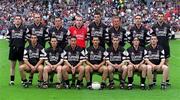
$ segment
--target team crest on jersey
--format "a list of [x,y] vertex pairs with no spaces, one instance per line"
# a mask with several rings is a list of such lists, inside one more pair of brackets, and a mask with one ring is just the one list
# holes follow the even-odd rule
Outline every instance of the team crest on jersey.
[[101,26],[100,31],[103,32],[103,28]]
[[75,33],[73,34],[77,34],[77,31],[76,30],[72,31]]
[[157,28],[154,30],[157,32],[160,30]]
[[141,30],[141,34],[144,34],[144,30]]
[[134,29],[133,33],[136,34],[136,31]]
[[15,30],[10,31],[13,33],[15,33]]
[[52,36],[56,36],[56,33],[54,32],[52,32]]
[[68,55],[71,55],[71,52],[68,52]]
[[43,28],[41,28],[40,31],[43,32]]
[[35,31],[35,28],[32,28],[32,31]]
[[167,27],[164,27],[164,32],[167,32]]
[[90,53],[91,55],[94,54],[92,50]]
[[95,29],[93,26],[91,30],[94,31]]

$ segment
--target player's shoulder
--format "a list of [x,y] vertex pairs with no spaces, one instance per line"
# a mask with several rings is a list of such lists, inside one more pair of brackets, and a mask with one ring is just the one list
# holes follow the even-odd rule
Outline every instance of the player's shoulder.
[[106,51],[104,50],[106,49],[101,46],[99,46],[99,50],[104,51]]
[[65,28],[63,27],[62,27],[62,31],[65,32],[69,31]]
[[127,51],[132,51],[133,49],[133,47],[131,46],[127,48]]
[[37,44],[36,48],[41,49],[39,50],[44,49],[42,45],[38,44]]
[[113,47],[111,46],[107,48],[106,51],[110,52],[111,50],[112,52]]
[[163,50],[163,47],[161,45],[157,45],[157,47],[159,50]]
[[152,48],[152,46],[150,44],[146,46],[145,49],[148,50]]
[[140,45],[139,50],[144,50],[145,48],[141,46]]

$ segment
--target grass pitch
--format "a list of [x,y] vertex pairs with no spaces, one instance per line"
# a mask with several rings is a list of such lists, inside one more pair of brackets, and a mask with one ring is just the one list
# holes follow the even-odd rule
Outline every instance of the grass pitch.
[[[118,87],[119,82],[116,82],[116,88],[113,90],[106,89],[104,90],[89,90],[84,88],[80,90],[72,89],[66,90],[68,89],[62,89],[58,90],[54,88],[42,89],[40,89],[36,87],[37,79],[37,75],[34,76],[33,84],[34,85],[29,88],[25,89],[21,85],[20,75],[18,70],[18,66],[16,66],[15,86],[9,86],[9,68],[8,54],[9,50],[8,46],[8,42],[4,40],[0,40],[0,100],[52,100],[102,100],[120,100],[118,99],[125,100],[180,100],[180,73],[179,75],[180,69],[180,40],[172,40],[170,43],[171,48],[170,69],[170,82],[172,86],[166,90],[161,90],[160,87],[161,79],[162,75],[158,75],[158,79],[157,86],[152,90],[146,90],[144,91],[139,89],[139,87],[136,87],[132,90],[120,90]],[[136,74],[135,76],[134,83],[135,84],[139,85],[139,76],[138,78]],[[101,78],[98,76],[94,75],[93,80],[98,81],[100,82]]]

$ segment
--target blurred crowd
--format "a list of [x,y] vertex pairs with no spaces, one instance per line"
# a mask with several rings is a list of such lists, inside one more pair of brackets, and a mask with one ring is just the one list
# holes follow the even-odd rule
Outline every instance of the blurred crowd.
[[147,5],[145,1],[148,1],[148,0],[0,0],[0,34],[3,34],[7,28],[12,22],[13,18],[14,15],[19,14],[23,16],[24,23],[25,25],[29,25],[31,24],[33,20],[33,16],[35,12],[39,12],[42,14],[43,18],[43,23],[47,25],[48,26],[52,26],[53,24],[53,20],[54,16],[61,16],[63,19],[64,23],[64,27],[67,28],[71,25],[72,25],[74,18],[74,16],[78,15],[83,16],[85,25],[87,25],[92,21],[93,17],[93,13],[97,10],[101,11],[103,16],[103,22],[109,26],[111,25],[111,20],[110,20],[113,15],[117,15],[121,17],[123,22],[123,27],[128,30],[129,28],[133,23],[133,16],[137,14],[139,14],[143,16],[143,22],[149,29],[156,21],[156,17],[158,13],[158,11],[165,13],[165,18],[167,22],[171,25],[174,32],[176,32],[180,30],[180,8],[178,0],[149,0],[149,1],[153,1]]

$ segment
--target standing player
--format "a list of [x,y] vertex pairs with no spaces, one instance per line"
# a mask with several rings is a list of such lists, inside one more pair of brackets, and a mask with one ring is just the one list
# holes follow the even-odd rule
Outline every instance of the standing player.
[[43,79],[44,81],[43,88],[48,88],[48,74],[51,73],[56,72],[57,74],[57,81],[56,88],[61,88],[62,84],[62,68],[61,64],[63,63],[62,54],[62,50],[58,45],[58,41],[56,37],[51,37],[50,42],[51,48],[50,46],[47,50],[46,48],[47,59],[45,60],[46,66],[44,67],[43,74]]
[[130,32],[130,34],[128,34],[128,41],[129,39],[131,46],[132,44],[132,40],[133,42],[134,37],[138,37],[140,42],[140,46],[145,47],[145,44],[146,46],[148,39],[149,41],[150,36],[148,31],[144,26],[142,23],[142,19],[141,15],[136,15],[134,18],[135,23],[133,27],[131,27]]
[[87,57],[86,64],[87,64],[85,68],[85,75],[87,83],[87,88],[91,89],[92,80],[89,78],[91,78],[91,74],[95,71],[96,72],[102,73],[102,78],[101,87],[102,89],[106,87],[106,81],[108,74],[108,68],[104,65],[105,63],[104,55],[105,49],[99,45],[100,42],[99,37],[93,37],[92,40],[93,45],[86,49],[88,50],[84,51],[87,53],[85,53]]
[[112,43],[112,37],[116,35],[117,36],[119,37],[119,45],[123,47],[125,44],[126,39],[127,41],[126,34],[126,30],[121,27],[122,22],[121,24],[121,18],[117,16],[115,16],[112,18],[112,22],[113,26],[108,30],[109,38],[109,47]]
[[7,38],[9,41],[9,48],[10,46],[9,55],[9,59],[11,63],[10,66],[11,64],[10,71],[10,83],[8,84],[13,85],[14,85],[15,75],[15,69],[17,59],[19,61],[19,65],[20,67],[23,63],[23,55],[25,44],[25,40],[27,28],[26,27],[22,25],[22,17],[20,15],[16,15],[14,18],[14,24],[8,29],[7,34]]
[[90,38],[90,46],[92,46],[93,45],[92,40],[94,36],[99,37],[100,43],[98,44],[104,48],[105,48],[105,42],[109,39],[106,37],[110,37],[109,36],[107,33],[108,29],[106,25],[103,23],[102,24],[101,18],[101,14],[99,12],[95,12],[94,17],[94,19],[92,23],[90,23],[90,25],[88,27],[88,38]]
[[153,36],[155,35],[151,36],[150,43],[150,45],[146,48],[147,52],[146,59],[147,57],[146,61],[147,65],[147,76],[149,83],[149,88],[150,90],[153,86],[153,77],[152,72],[156,71],[159,72],[163,72],[163,77],[162,81],[161,86],[162,89],[166,89],[167,85],[166,81],[168,77],[168,67],[165,63],[165,53],[163,49],[160,45],[157,44],[158,42],[157,36]]
[[84,49],[86,48],[86,43],[87,33],[87,29],[83,24],[83,18],[80,16],[76,16],[75,19],[75,25],[70,27],[69,30],[70,36],[75,36],[77,39],[77,46],[78,46]]
[[65,48],[63,53],[64,57],[64,66],[62,68],[63,78],[65,82],[66,86],[66,88],[70,88],[69,84],[68,73],[71,73],[75,75],[77,71],[77,73],[80,75],[78,75],[78,79],[76,84],[76,88],[80,89],[81,87],[82,80],[84,75],[84,66],[82,64],[84,60],[83,60],[84,58],[83,53],[83,49],[82,49],[78,46],[77,45],[77,38],[74,36],[73,35],[70,39],[70,45]]
[[64,27],[63,29],[63,22],[61,18],[59,17],[55,17],[54,22],[54,26],[48,30],[49,36],[50,38],[55,36],[57,38],[58,42],[58,46],[63,49],[64,49],[67,44],[68,40],[67,42],[67,31]]
[[128,89],[132,89],[133,88],[132,84],[133,80],[133,75],[135,74],[132,74],[136,71],[140,72],[141,82],[140,87],[141,85],[141,89],[145,89],[145,81],[147,69],[146,65],[144,64],[145,62],[144,63],[144,58],[147,52],[144,48],[140,46],[140,41],[138,37],[135,37],[132,42],[132,46],[127,49],[129,56],[128,74]]
[[[158,20],[156,24],[154,26],[153,24],[152,30],[153,28],[153,33],[151,34],[155,34],[157,36],[158,40],[158,45],[159,45],[164,49],[165,53],[165,63],[168,67],[168,59],[170,56],[170,52],[169,39],[171,31],[170,32],[170,27],[164,20],[164,15],[163,13],[159,13],[158,16]],[[155,85],[156,81],[156,76],[155,75],[153,80]],[[167,79],[166,82],[168,82],[168,86],[169,84],[169,79]]]
[[112,38],[112,46],[107,49],[108,56],[106,58],[107,61],[106,62],[108,66],[109,74],[109,88],[112,88],[110,89],[114,88],[113,75],[113,71],[114,73],[117,69],[118,72],[122,72],[122,75],[120,79],[121,79],[120,82],[120,88],[123,89],[125,85],[125,79],[127,75],[127,67],[124,62],[126,60],[127,54],[127,53],[124,48],[123,48],[119,45],[120,39],[118,36],[114,35]]
[[29,85],[27,81],[25,72],[28,71],[26,72],[30,72],[31,76],[32,75],[36,72],[38,71],[39,73],[38,80],[39,78],[38,82],[39,82],[38,86],[41,86],[43,82],[43,66],[42,64],[46,56],[46,54],[42,46],[38,44],[37,40],[38,40],[37,36],[33,34],[32,34],[30,39],[30,43],[28,47],[26,47],[24,51],[24,55],[23,60],[24,60],[24,64],[20,66],[19,70],[20,68],[20,71],[21,79],[23,83],[22,83],[24,87],[28,87],[28,85]]
[[48,34],[48,32],[46,26],[45,26],[41,23],[42,21],[42,15],[41,17],[40,13],[35,13],[34,18],[34,23],[28,27],[28,34],[27,35],[29,39],[31,35],[32,34],[36,34],[38,38],[38,44],[43,45],[41,46],[45,47],[45,44],[48,39],[49,39]]

